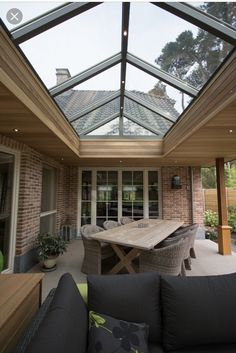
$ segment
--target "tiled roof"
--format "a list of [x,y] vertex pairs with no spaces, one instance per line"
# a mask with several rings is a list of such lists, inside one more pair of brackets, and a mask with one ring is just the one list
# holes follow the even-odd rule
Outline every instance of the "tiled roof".
[[[98,100],[110,95],[115,91],[109,91],[71,90],[56,97],[57,102],[70,122],[71,117]],[[165,134],[172,125],[172,123],[164,118],[160,115],[146,108],[130,99],[125,97],[124,104],[124,116],[130,116],[153,129]],[[119,115],[119,109],[120,99],[118,97],[112,101],[71,123],[79,135],[106,119],[115,114]],[[172,120],[176,121],[179,115],[177,111],[174,107],[174,101],[167,96],[158,96],[136,91],[129,91],[139,99],[140,98],[151,104],[165,114],[169,115]]]

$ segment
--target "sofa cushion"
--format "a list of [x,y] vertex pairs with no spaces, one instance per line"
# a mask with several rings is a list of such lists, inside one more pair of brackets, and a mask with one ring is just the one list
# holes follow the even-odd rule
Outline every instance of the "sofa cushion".
[[116,319],[107,315],[97,313],[90,311],[89,316],[90,320],[89,341],[88,353],[105,353],[120,352],[118,353],[137,352],[148,353],[148,326],[144,324],[133,323],[121,320]]
[[157,343],[149,343],[148,348],[148,352],[151,353],[164,353],[164,351],[162,345]]
[[37,332],[31,341],[26,351],[28,353],[40,353],[44,352],[57,353],[63,353],[67,352],[74,353],[85,353],[87,349],[87,331],[88,325],[87,308],[79,292],[75,283],[70,274],[66,274],[61,277],[53,299],[47,313],[42,322]]
[[[202,345],[194,347],[186,348],[181,349],[172,351],[169,353],[235,353],[236,351],[236,344],[219,344],[215,345],[209,344],[210,345],[206,345],[202,346]],[[148,352],[151,353],[151,351]]]
[[160,276],[154,273],[142,273],[142,274],[100,275],[88,275],[88,306],[89,310],[114,317],[121,320],[139,323],[146,323],[149,327],[149,341],[160,342],[162,337],[162,333],[160,309]]
[[166,350],[169,351],[198,345],[236,343],[236,273],[226,275],[199,277],[182,277],[182,278],[167,276],[163,276],[161,280],[161,292],[163,312],[163,344]]

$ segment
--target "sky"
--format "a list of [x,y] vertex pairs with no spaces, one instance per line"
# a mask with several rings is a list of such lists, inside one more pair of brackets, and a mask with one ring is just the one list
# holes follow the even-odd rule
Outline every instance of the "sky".
[[[121,2],[106,2],[88,11],[65,22],[21,44],[21,48],[47,87],[50,88],[56,84],[56,68],[68,68],[72,76],[119,52],[121,48]],[[129,52],[154,65],[156,59],[167,42],[174,41],[182,31],[189,30],[196,34],[197,28],[185,21],[147,2],[131,2],[128,48]],[[22,10],[23,18],[21,24],[64,3],[41,1],[20,1],[14,2],[0,1],[0,15],[9,30],[15,28],[6,21],[6,12],[13,7]],[[120,64],[79,85],[78,89],[101,90],[119,90],[120,70]],[[127,72],[126,89],[147,92],[154,87],[158,80],[128,64]],[[181,113],[181,94],[173,88],[167,86],[167,92],[170,97],[176,100],[176,109]]]

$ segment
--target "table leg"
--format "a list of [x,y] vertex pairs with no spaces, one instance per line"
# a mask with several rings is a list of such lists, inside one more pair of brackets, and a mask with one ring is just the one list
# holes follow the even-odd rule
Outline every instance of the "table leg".
[[111,244],[112,247],[115,252],[119,258],[120,260],[110,271],[110,273],[116,274],[117,273],[124,267],[126,268],[129,273],[136,273],[132,265],[132,260],[139,254],[141,250],[136,248],[132,248],[127,254],[124,250],[123,247],[119,246],[116,244]]

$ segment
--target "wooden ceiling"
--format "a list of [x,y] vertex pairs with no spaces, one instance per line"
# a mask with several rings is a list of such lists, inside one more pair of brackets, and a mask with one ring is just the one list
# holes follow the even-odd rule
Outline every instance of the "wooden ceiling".
[[[63,162],[70,165],[93,166],[152,166],[173,165],[206,166],[215,164],[215,158],[223,157],[227,160],[236,159],[236,52],[225,64],[208,86],[204,88],[200,95],[171,130],[163,140],[113,140],[109,139],[97,140],[80,140],[57,106],[51,98],[45,88],[2,29],[0,35],[0,134],[4,135],[26,144],[38,151],[59,160],[63,158]],[[17,133],[13,131],[14,127],[20,130]]]

